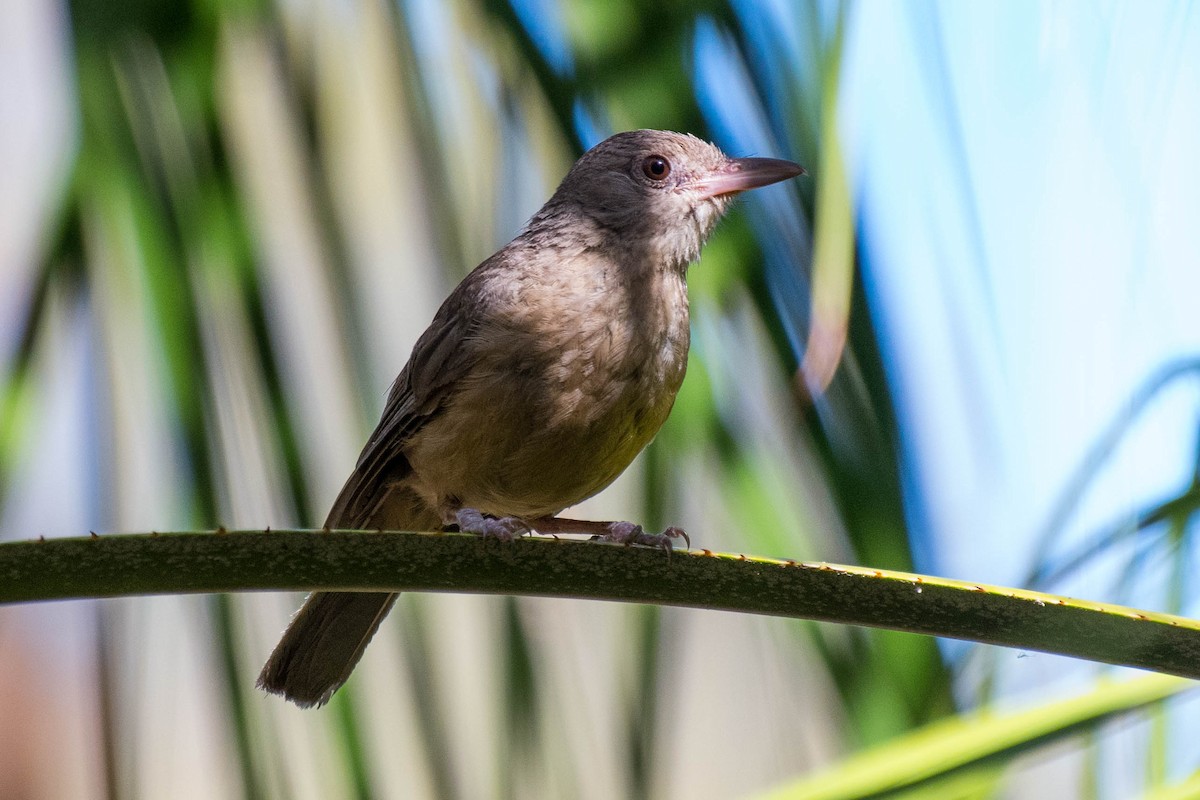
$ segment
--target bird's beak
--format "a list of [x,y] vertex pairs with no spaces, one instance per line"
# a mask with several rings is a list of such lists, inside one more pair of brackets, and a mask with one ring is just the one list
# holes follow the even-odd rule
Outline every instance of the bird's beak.
[[771,184],[805,174],[804,168],[797,164],[786,160],[767,158],[735,158],[727,161],[723,166],[687,185],[697,191],[702,199],[732,194]]

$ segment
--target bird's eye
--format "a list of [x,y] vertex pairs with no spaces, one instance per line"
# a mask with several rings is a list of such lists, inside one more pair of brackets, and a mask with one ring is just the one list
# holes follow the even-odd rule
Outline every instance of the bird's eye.
[[671,169],[670,162],[665,158],[657,155],[653,155],[645,158],[642,165],[643,172],[648,179],[655,181],[661,181],[666,179],[670,173]]

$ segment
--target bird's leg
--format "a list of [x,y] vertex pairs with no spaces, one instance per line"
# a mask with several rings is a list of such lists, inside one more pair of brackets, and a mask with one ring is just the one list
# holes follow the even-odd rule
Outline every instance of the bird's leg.
[[475,509],[467,508],[459,508],[454,513],[453,521],[462,532],[475,534],[487,538],[492,538],[507,542],[519,537],[531,531],[531,526],[522,519],[512,516],[498,517],[486,515]]
[[641,526],[634,523],[622,521],[607,522],[569,519],[557,517],[543,517],[528,521],[528,526],[538,533],[589,534],[594,539],[629,545],[635,544],[658,548],[669,551],[673,549],[674,539],[682,538],[690,550],[690,539],[682,529],[671,526],[661,533],[647,533]]

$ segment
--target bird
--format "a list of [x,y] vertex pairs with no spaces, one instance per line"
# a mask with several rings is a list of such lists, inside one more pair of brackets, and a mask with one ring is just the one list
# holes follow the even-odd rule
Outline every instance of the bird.
[[[421,531],[453,529],[507,541],[527,533],[588,533],[609,541],[669,549],[684,533],[676,527],[651,534],[635,523],[568,520],[556,515],[607,487],[654,437],[670,412],[687,367],[690,330],[686,274],[713,229],[738,193],[805,174],[797,163],[773,158],[734,158],[693,135],[649,129],[615,133],[578,158],[548,201],[508,244],[477,266],[449,293],[390,389],[382,416],[325,520],[326,528]],[[304,601],[262,669],[257,686],[304,707],[324,705],[349,676],[398,595],[384,592],[315,591]]]

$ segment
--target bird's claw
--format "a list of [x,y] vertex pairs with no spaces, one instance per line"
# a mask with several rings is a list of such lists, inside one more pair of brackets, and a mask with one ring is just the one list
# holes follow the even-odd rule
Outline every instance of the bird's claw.
[[606,532],[594,538],[599,540],[628,545],[641,545],[665,550],[668,554],[672,552],[674,545],[673,539],[683,538],[690,550],[690,539],[682,529],[673,526],[667,528],[661,533],[648,533],[639,525],[629,522],[614,522],[609,524]]
[[690,550],[690,538],[686,532],[681,528],[674,526],[670,526],[665,529],[661,535],[667,537],[669,540],[677,538],[681,538],[685,541],[686,549]]
[[514,516],[497,517],[485,515],[474,509],[464,508],[457,511],[455,517],[460,531],[505,542],[509,542],[531,532],[531,527],[523,520]]

